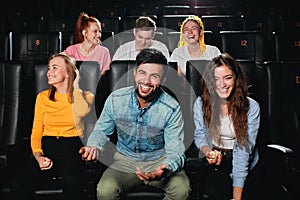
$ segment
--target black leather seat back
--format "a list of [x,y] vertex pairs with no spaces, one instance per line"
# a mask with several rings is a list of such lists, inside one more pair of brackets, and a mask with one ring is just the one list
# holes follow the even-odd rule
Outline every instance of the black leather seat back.
[[264,32],[254,31],[221,31],[220,33],[222,41],[222,52],[226,52],[230,54],[237,59],[252,60],[260,63],[274,58],[275,57],[274,53],[270,48],[271,43],[269,41],[266,34]]
[[299,104],[300,98],[300,78],[300,62],[270,62],[265,63],[267,74],[267,81],[268,95],[267,99],[268,123],[268,128],[270,135],[270,142],[279,144],[287,146],[298,152],[298,157],[300,152],[299,144],[300,140],[300,108]]
[[171,32],[167,32],[165,35],[166,39],[166,44],[170,53],[171,55],[173,51],[177,46],[178,48],[178,44],[180,37],[180,31],[169,31]]
[[2,147],[10,145],[16,144],[20,134],[21,126],[20,128],[21,118],[21,75],[22,77],[21,68],[21,64],[9,62],[0,62],[0,122],[0,146]]
[[[287,93],[286,97],[287,111],[287,127],[286,125],[287,131],[286,129],[287,135],[287,140],[290,141],[290,146],[295,152],[298,158],[300,158],[300,145],[299,147],[300,139],[300,85],[300,62],[285,62],[285,66],[284,66],[286,71],[285,73],[286,77],[285,81],[286,85],[286,89]],[[298,159],[298,166],[300,166],[300,159]]]
[[271,188],[277,187],[276,195],[281,194],[280,199],[297,199],[299,192],[298,188],[291,184],[299,179],[300,157],[300,125],[300,105],[299,107],[300,95],[299,91],[300,89],[299,77],[300,73],[300,62],[270,61],[263,63],[267,74],[265,75],[267,92],[266,109],[267,116],[266,121],[266,128],[268,136],[268,142],[266,146],[266,155],[261,157],[264,161],[265,168],[267,169],[269,182],[272,186]]
[[[78,16],[71,16],[67,15],[68,16],[49,16],[44,18],[45,28],[46,32],[60,32],[61,34],[61,38],[62,50],[65,50],[68,46],[73,44],[73,35],[76,23],[77,17]],[[65,13],[63,14],[66,15]]]
[[34,72],[35,92],[36,95],[40,92],[49,88],[47,76],[48,66],[47,64],[36,64],[34,67]]
[[193,113],[193,109],[194,103],[197,97],[200,96],[201,92],[201,86],[200,81],[201,79],[206,66],[209,62],[209,60],[190,60],[186,62],[186,89],[185,102],[183,107],[185,119],[185,128],[186,140],[190,146],[187,152],[185,153],[190,157],[198,156],[197,155],[198,149],[193,145],[195,144],[190,145],[194,138],[194,130]]
[[29,60],[34,61],[42,61],[46,62],[49,57],[54,53],[57,53],[62,51],[60,36],[60,32],[50,32],[46,33],[34,32],[13,32],[12,39],[13,48],[12,51],[12,60],[25,61]]
[[126,62],[120,61],[113,61],[110,66],[111,66],[109,74],[110,76],[109,88],[110,88],[112,92],[113,90],[126,86],[132,85],[134,84],[133,71],[134,67],[135,69],[135,61],[124,61]]
[[126,73],[135,68],[135,61],[133,60],[116,60],[111,62],[110,66],[110,70],[106,72],[104,76],[102,76],[98,84],[97,89],[95,103],[96,101],[96,112],[98,118],[100,115],[106,99],[111,92],[118,88],[134,84],[133,77],[133,71],[129,73]]
[[[79,84],[81,89],[84,91],[89,91],[93,93],[96,97],[96,91],[98,83],[100,79],[100,65],[98,62],[94,61],[76,61],[76,65],[79,70],[80,74],[80,80]],[[84,122],[85,122],[84,127],[85,127],[84,132],[85,136],[83,140],[84,144],[86,141],[93,129],[97,119],[95,107],[95,100],[94,103],[90,112],[88,116],[86,116]]]
[[300,53],[300,36],[299,32],[295,31],[286,31],[284,32],[278,31],[274,33],[276,61],[293,61],[295,62],[300,61],[299,55]]
[[162,15],[159,20],[159,22],[164,30],[165,28],[165,34],[167,34],[167,32],[174,31],[180,31],[180,28],[181,24],[184,20],[184,19],[188,17],[190,15]]
[[257,67],[255,61],[251,60],[241,60],[237,59],[237,60],[239,63],[247,78],[247,80],[249,92],[250,97],[258,101],[259,100],[260,92],[258,89],[259,89],[258,82]]
[[80,74],[80,88],[85,91],[87,91],[87,90],[92,92],[95,94],[98,83],[100,79],[100,65],[98,62],[94,61],[76,61],[76,65],[79,70]]
[[[284,126],[282,126],[283,120],[282,122],[282,118],[284,115],[284,111],[286,110],[284,101],[281,97],[285,88],[283,82],[284,84],[283,76],[284,70],[283,63],[279,62],[268,62],[264,64],[266,69],[267,75],[267,81],[266,81],[268,93],[267,96],[267,127],[270,138],[270,142],[272,143],[276,143],[280,141],[280,137],[282,132],[284,132]],[[277,81],[280,80],[282,81]]]
[[8,61],[10,56],[10,51],[9,53],[10,49],[9,43],[10,41],[9,32],[2,32],[4,31],[0,32],[0,48],[2,49],[0,55],[0,61]]
[[203,75],[206,66],[209,62],[209,60],[190,60],[186,62],[186,78],[189,83],[194,91],[194,92],[198,97],[201,93],[200,82],[201,77],[202,79],[202,73]]

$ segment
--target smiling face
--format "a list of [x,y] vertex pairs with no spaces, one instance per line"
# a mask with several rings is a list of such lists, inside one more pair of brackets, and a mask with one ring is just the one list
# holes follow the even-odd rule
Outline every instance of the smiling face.
[[217,67],[216,67],[214,71],[215,84],[216,88],[215,87],[216,92],[221,99],[225,99],[229,97],[231,94],[234,88],[235,83],[235,79],[233,71],[227,66],[226,65],[222,65]]
[[154,30],[146,30],[136,29],[135,27],[134,32],[135,42],[135,46],[137,51],[141,51],[143,49],[150,47],[152,44],[152,40],[154,36]]
[[202,34],[202,31],[200,26],[194,21],[191,20],[186,22],[182,30],[183,32],[183,36],[187,43],[191,44],[194,43],[198,43],[199,39]]
[[48,69],[47,73],[48,83],[50,85],[52,85],[57,88],[58,86],[62,86],[63,85],[67,86],[68,82],[68,73],[67,75],[65,60],[61,57],[53,57],[55,58],[51,59],[48,65]]
[[90,43],[96,45],[98,45],[100,43],[101,35],[101,28],[100,24],[96,22],[91,22],[93,23],[90,23],[88,28],[85,30],[83,30],[83,34],[85,39],[86,40]]
[[135,83],[137,91],[138,99],[144,101],[149,102],[158,94],[160,86],[163,81],[163,68],[161,64],[147,63],[138,66],[134,73],[135,77]]

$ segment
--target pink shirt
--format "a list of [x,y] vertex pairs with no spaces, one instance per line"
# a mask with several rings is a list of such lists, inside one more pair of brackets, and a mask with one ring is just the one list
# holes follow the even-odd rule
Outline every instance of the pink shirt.
[[86,56],[81,54],[80,49],[80,42],[79,44],[71,45],[67,47],[65,51],[67,55],[74,57],[76,60],[83,61],[98,61],[100,64],[100,71],[104,70],[108,70],[110,69],[110,65],[111,59],[109,50],[105,47],[100,45],[96,46],[92,53]]

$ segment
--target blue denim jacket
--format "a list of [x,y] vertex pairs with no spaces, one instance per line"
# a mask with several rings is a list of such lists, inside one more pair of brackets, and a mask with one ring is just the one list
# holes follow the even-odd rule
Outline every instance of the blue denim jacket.
[[96,146],[100,151],[103,150],[103,145],[109,140],[109,136],[113,134],[115,126],[116,128],[118,137],[117,146],[117,150],[121,153],[138,162],[155,160],[165,155],[166,155],[166,158],[162,164],[167,164],[167,168],[173,172],[177,171],[183,167],[185,159],[184,153],[185,149],[183,141],[184,137],[183,124],[183,119],[180,105],[175,99],[165,92],[163,90],[159,97],[154,100],[147,106],[143,109],[140,108],[134,87],[130,86],[115,91],[110,94],[106,101],[101,115],[95,125],[94,129],[88,139],[87,146]]
[[[233,149],[233,167],[231,176],[233,181],[233,186],[242,187],[244,186],[245,180],[248,174],[248,171],[252,169],[257,164],[259,157],[257,148],[256,144],[256,140],[258,133],[260,122],[260,108],[258,103],[254,100],[248,97],[249,101],[248,122],[248,139],[249,141],[248,150],[244,147],[238,147],[235,142]],[[193,110],[194,112],[194,118],[195,126],[194,139],[196,146],[200,149],[205,145],[212,147],[212,141],[208,138],[206,136],[207,131],[207,127],[204,121],[202,107],[202,102],[200,97],[198,97],[195,102]]]

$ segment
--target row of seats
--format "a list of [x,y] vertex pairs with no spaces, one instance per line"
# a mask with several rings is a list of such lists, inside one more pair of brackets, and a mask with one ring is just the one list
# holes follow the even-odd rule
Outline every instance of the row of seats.
[[[170,0],[158,1],[136,0],[134,2],[127,0],[113,0],[104,5],[100,2],[96,1],[88,1],[70,0],[63,3],[55,0],[50,2],[37,2],[34,0],[30,0],[25,2],[12,3],[1,12],[0,31],[30,31],[34,32],[38,31],[42,32],[55,31],[59,31],[73,33],[75,22],[80,12],[84,11],[91,15],[96,16],[103,24],[103,32],[109,32],[118,33],[130,29],[134,26],[134,19],[138,16],[143,15],[152,16],[156,21],[158,27],[171,29],[175,31],[179,31],[179,26],[186,15],[193,14],[203,17],[204,22],[206,29],[215,32],[215,30],[221,31],[246,30],[260,30],[269,32],[276,31],[280,31],[299,30],[299,25],[298,4],[288,1],[282,5],[278,5],[268,1],[260,2],[246,0],[242,3],[238,1],[216,0]],[[193,8],[188,12],[183,11],[186,7]]]
[[[258,177],[257,184],[267,185],[266,198],[274,200],[285,199],[295,199],[298,194],[297,189],[292,181],[299,177],[300,133],[299,125],[300,121],[299,93],[300,81],[300,62],[279,62],[271,61],[258,65],[252,60],[238,60],[246,73],[251,96],[258,101],[261,107],[261,124],[258,141],[261,155],[260,162],[263,172],[263,177]],[[25,115],[21,115],[25,107],[31,106],[22,99],[22,93],[33,89],[34,96],[41,90],[47,88],[47,82],[45,74],[47,70],[47,64],[34,64],[34,88],[22,87],[23,66],[19,63],[8,61],[0,63],[1,93],[1,130],[0,134],[1,154],[1,192],[7,194],[9,190],[10,173],[14,173],[15,167],[28,158],[29,150],[28,138],[21,123],[26,116],[31,122],[33,118],[33,108]],[[135,65],[134,61],[112,61],[111,69],[104,77],[99,80],[99,65],[95,62],[77,62],[82,76],[80,84],[84,89],[93,91],[96,95],[95,113],[92,113],[92,120],[87,120],[86,128],[87,134],[92,130],[95,120],[99,116],[105,100],[110,92],[119,87],[132,84],[132,70]],[[199,80],[208,61],[202,60],[187,61],[186,81],[190,87],[184,92],[176,90],[176,79],[171,72],[167,77],[171,82],[164,84],[175,93],[183,108],[186,122],[192,122],[191,114],[193,102],[201,90],[199,86]],[[187,159],[186,170],[191,180],[193,189],[192,199],[202,198],[203,191],[197,187],[201,184],[201,179],[194,174],[201,174],[200,161],[197,157],[197,150],[189,139],[193,135],[192,126],[186,124],[186,135]],[[87,179],[86,191],[87,199],[95,199],[95,185],[105,166],[99,163],[95,165],[87,165],[86,171]],[[35,193],[40,196],[54,194],[58,195],[62,192],[59,188],[59,179],[50,179],[58,184],[41,186]],[[140,198],[151,195],[162,198],[163,194],[152,190],[145,190],[149,193],[131,193],[128,198],[133,197]],[[279,189],[274,193],[274,187]]]
[[[269,42],[265,35],[259,32],[236,31],[232,32],[220,32],[219,36],[219,40],[215,40],[216,36],[207,30],[205,33],[205,39],[207,44],[214,44],[213,42],[221,40],[222,44],[220,48],[221,51],[231,53],[236,59],[243,59],[252,60],[258,63],[262,63],[267,60],[280,61],[298,61],[299,49],[300,49],[299,42],[300,41],[299,34],[283,33],[274,34],[273,43]],[[22,82],[30,88],[32,87],[33,65],[40,62],[45,63],[53,53],[61,52],[64,41],[68,44],[72,43],[70,37],[63,37],[62,32],[34,33],[23,33],[25,32],[16,33],[12,33],[0,34],[0,43],[1,47],[0,60],[5,61],[23,62],[25,76],[22,77]],[[133,39],[133,35],[131,31],[113,35],[105,40],[104,39],[103,45],[109,48],[112,56],[118,46],[125,42]],[[155,38],[167,44],[170,52],[176,47],[179,37],[180,32],[170,32],[166,35],[162,32],[157,32],[156,37]],[[28,93],[24,94],[26,100],[32,103],[32,91],[28,91]],[[22,122],[28,126],[25,130],[29,131],[31,126],[27,124],[31,123],[29,118],[25,118]],[[25,113],[29,112],[33,105],[31,107],[27,107],[28,111],[23,112]]]
[[[204,32],[206,44],[217,46],[221,52],[227,52],[234,56],[235,58],[253,60],[261,63],[265,61],[271,60],[282,61],[280,60],[291,61],[299,61],[300,45],[300,33],[292,31],[284,32],[273,32],[271,36],[261,31],[219,31],[214,32],[208,30]],[[180,32],[176,31],[168,30],[162,29],[158,29],[155,36],[155,39],[165,43],[169,50],[170,55],[177,46],[180,36]],[[134,39],[131,29],[130,31],[117,34],[103,41],[103,45],[111,49],[116,50],[121,44]]]
[[29,33],[25,32],[2,32],[0,35],[0,39],[2,52],[0,57],[2,61],[12,60],[19,61],[25,61],[30,60],[43,61],[47,60],[53,53],[60,52],[62,49],[62,36],[61,32],[49,32],[45,33],[33,32]]
[[[223,13],[216,15],[199,15],[195,13],[188,13],[186,14],[172,14],[159,16],[155,15],[146,15],[153,18],[156,22],[158,27],[164,28],[171,29],[175,31],[179,31],[181,23],[187,16],[191,15],[195,15],[199,16],[203,20],[204,26],[206,30],[216,31],[229,30],[259,30],[263,31],[294,30],[299,30],[299,26],[297,24],[300,20],[296,18],[282,18],[279,16],[260,16],[238,15],[228,15]],[[100,15],[96,15],[103,24],[103,31],[112,31],[116,33],[120,32],[125,31],[134,27],[135,21],[139,15],[134,15],[119,17],[120,16],[112,17],[104,17]]]
[[[206,30],[210,30],[214,32],[218,31],[239,30],[249,30],[253,31],[256,30],[269,32],[276,31],[299,31],[299,18],[283,18],[279,16],[265,16],[233,15],[221,14],[216,15],[199,15],[202,19]],[[77,15],[71,16],[56,17],[50,16],[51,17],[37,16],[26,16],[4,17],[0,19],[0,31],[11,31],[44,32],[54,31],[73,32],[77,18],[81,12],[78,12]],[[100,14],[94,15],[87,12],[90,15],[97,17],[102,24],[102,28],[104,32],[113,32],[116,34],[131,29],[135,26],[135,20],[141,15],[133,15],[120,17],[120,16],[105,17]],[[168,29],[172,29],[174,31],[178,31],[183,20],[189,15],[197,15],[195,12],[182,15],[176,14],[159,16],[155,15],[147,15],[157,22],[157,27]]]
[[[3,11],[3,16],[8,15],[10,16],[15,15],[20,15],[24,16],[29,15],[38,15],[43,14],[46,16],[72,16],[79,11],[84,10],[95,15],[100,12],[102,16],[122,16],[120,17],[131,15],[163,15],[164,13],[173,14],[186,14],[187,11],[202,14],[200,13],[211,14],[254,14],[263,15],[267,13],[273,13],[275,12],[286,15],[292,13],[297,13],[296,2],[295,0],[288,0],[283,4],[277,4],[269,0],[264,1],[248,0],[239,1],[227,0],[157,0],[153,1],[143,0],[111,0],[104,5],[100,2],[92,0],[83,1],[77,0],[70,0],[62,2],[58,0],[40,2],[35,0],[29,0],[25,2],[21,0],[14,0],[13,2],[8,2],[8,4]],[[14,3],[15,1],[20,1],[16,3]]]
[[[120,2],[121,5],[117,7],[113,6],[110,7],[110,11],[116,14],[123,16],[133,15],[152,14],[158,15],[162,14],[190,14],[191,12],[196,13],[199,15],[206,14],[211,14],[230,13],[230,14],[238,12],[238,9],[232,9],[231,3],[221,0],[209,1],[205,0],[199,1],[191,1],[193,0],[182,1],[178,0],[152,1],[136,0],[135,4],[131,4],[127,1]],[[95,5],[91,10],[96,7]]]
[[[218,47],[221,52],[228,52],[238,59],[247,59],[254,60],[260,63],[269,60],[274,60],[278,61],[283,60],[295,61],[299,60],[300,46],[300,34],[297,32],[273,32],[271,36],[261,31],[226,31],[214,32],[206,30],[205,33],[205,40],[206,44],[214,45]],[[21,61],[46,61],[51,54],[63,51],[68,46],[72,43],[72,34],[67,34],[63,32],[49,32],[45,33],[33,32],[7,32],[3,33],[0,33],[0,45],[2,50],[0,54],[0,60],[4,61],[8,60]],[[103,32],[102,37],[102,44],[109,49],[112,57],[117,48],[126,42],[134,40],[133,31],[131,30],[124,32],[115,35],[107,32]],[[155,39],[164,43],[169,48],[170,55],[177,46],[181,32],[171,30],[165,33],[166,29],[157,29],[154,40]]]
[[[152,15],[154,14],[160,16],[166,14],[190,14],[191,12],[199,15],[206,14],[204,15],[219,14],[227,14],[232,15],[239,14],[246,15],[244,14],[259,15],[263,15],[276,12],[276,14],[285,15],[295,15],[299,6],[295,0],[288,0],[283,4],[277,4],[270,0],[260,1],[253,0],[251,1],[246,0],[242,1],[226,0],[165,0],[159,1],[135,0],[133,4],[132,1],[126,0],[117,0],[117,3],[112,2],[112,4],[104,8],[102,13],[112,16],[144,15]],[[101,6],[93,3],[91,3],[88,10],[92,12],[97,13],[97,12]]]

